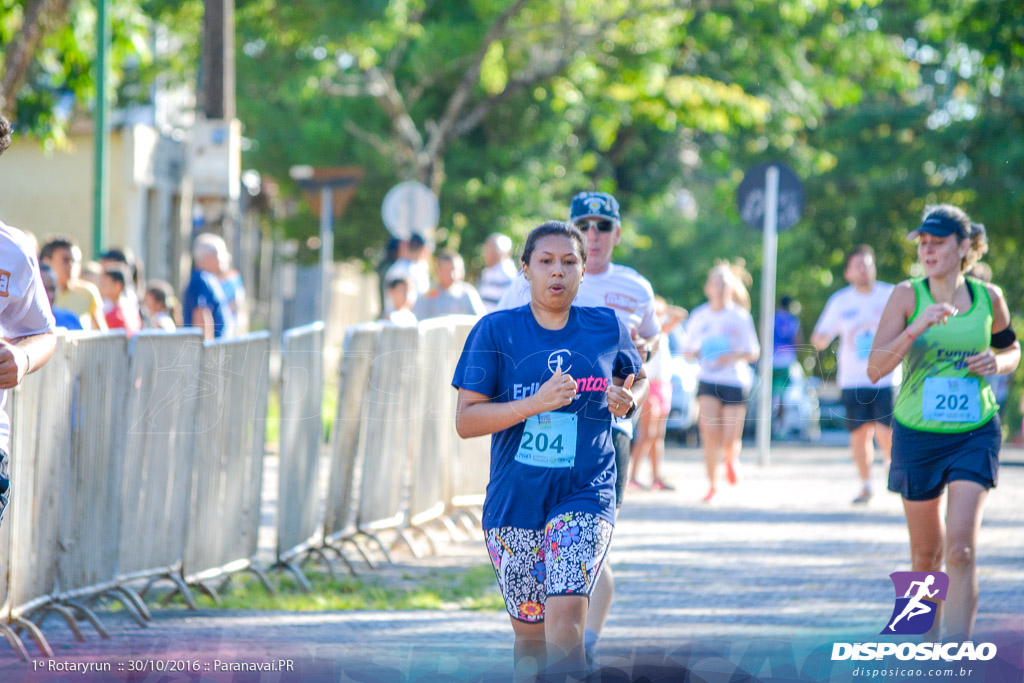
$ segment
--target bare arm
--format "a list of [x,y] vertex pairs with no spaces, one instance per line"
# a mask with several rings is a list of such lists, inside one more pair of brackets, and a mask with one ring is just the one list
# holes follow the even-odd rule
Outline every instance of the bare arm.
[[874,384],[895,369],[900,364],[916,339],[933,325],[946,323],[949,316],[957,313],[956,309],[948,303],[937,303],[928,305],[910,325],[906,323],[913,313],[916,306],[916,295],[912,285],[906,281],[899,284],[892,293],[884,311],[874,338],[872,349],[868,359],[867,375]]
[[481,393],[459,388],[456,418],[456,430],[460,437],[468,438],[490,434],[506,429],[534,415],[559,408],[569,404],[577,394],[576,381],[569,375],[563,374],[560,367],[540,388],[538,392],[528,397],[513,402],[492,402],[491,398]]
[[215,338],[214,323],[211,309],[203,307],[197,307],[193,309],[190,324],[192,327],[196,327],[201,330],[204,340],[210,340]]
[[0,389],[9,389],[19,385],[26,375],[36,371],[44,365],[49,360],[53,353],[56,345],[56,335],[51,332],[41,334],[0,341]]
[[813,332],[810,338],[811,344],[819,351],[824,351],[830,346],[834,338],[824,334],[823,333]]
[[[1019,340],[1015,340],[1010,346],[998,350],[990,348],[978,354],[966,358],[968,370],[975,374],[983,376],[1001,374],[1009,374],[1015,371],[1020,361],[1021,349]],[[992,331],[996,333],[1004,331],[1009,327],[1011,322],[1008,307],[1001,289],[991,284],[986,285],[992,304],[993,319],[992,326]]]

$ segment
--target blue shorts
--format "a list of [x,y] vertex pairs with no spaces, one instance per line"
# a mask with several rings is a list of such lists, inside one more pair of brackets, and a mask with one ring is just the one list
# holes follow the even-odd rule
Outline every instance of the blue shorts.
[[841,393],[841,399],[846,411],[846,423],[848,431],[854,431],[864,425],[873,422],[891,427],[894,408],[893,389],[889,387],[859,387],[855,388],[843,389]]
[[996,486],[998,471],[998,455],[1002,440],[1000,420],[995,414],[990,421],[972,431],[952,434],[929,432],[912,429],[894,421],[888,488],[911,501],[926,501],[939,497],[949,482],[959,480],[973,481],[988,489]]

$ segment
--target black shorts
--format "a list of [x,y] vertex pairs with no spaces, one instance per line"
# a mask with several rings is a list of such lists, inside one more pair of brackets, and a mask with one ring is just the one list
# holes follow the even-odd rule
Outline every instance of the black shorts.
[[614,428],[612,430],[612,436],[615,453],[616,467],[617,472],[615,485],[616,501],[616,510],[621,506],[628,479],[631,447],[631,439],[623,430]]
[[911,501],[926,501],[939,497],[949,482],[959,480],[973,481],[987,489],[996,486],[998,471],[998,455],[1002,439],[1001,424],[997,414],[990,421],[972,431],[952,434],[921,431],[904,426],[898,422],[894,422],[888,489]]
[[9,457],[7,453],[2,449],[0,449],[0,521],[2,521],[4,512],[10,499]]
[[748,396],[749,390],[740,387],[711,383],[700,381],[698,385],[697,396],[710,396],[727,405],[742,404],[746,402]]
[[846,423],[848,431],[853,431],[870,422],[874,422],[891,427],[894,408],[893,391],[891,387],[876,388],[872,387],[859,387],[851,389],[843,389],[841,393],[841,399],[846,411]]

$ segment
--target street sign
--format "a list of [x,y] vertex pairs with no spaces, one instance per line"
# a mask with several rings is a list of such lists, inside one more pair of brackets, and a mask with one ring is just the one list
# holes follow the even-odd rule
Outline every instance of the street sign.
[[804,196],[802,184],[798,176],[786,165],[780,162],[768,162],[753,167],[746,172],[737,192],[737,208],[744,222],[755,229],[762,230],[764,226],[764,216],[767,203],[766,188],[766,175],[769,167],[778,168],[779,179],[778,192],[777,230],[782,231],[792,227],[799,221],[802,215]]
[[427,237],[431,237],[439,222],[440,212],[438,198],[428,187],[416,181],[407,181],[390,188],[382,203],[382,217],[386,227],[392,235],[400,239],[407,239],[415,232]]

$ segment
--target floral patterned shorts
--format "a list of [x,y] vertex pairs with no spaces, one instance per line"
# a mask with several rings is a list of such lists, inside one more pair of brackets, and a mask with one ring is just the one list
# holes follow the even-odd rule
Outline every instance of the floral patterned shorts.
[[571,512],[553,517],[542,530],[513,527],[500,527],[487,530],[485,534],[486,544],[508,612],[516,620],[533,623],[543,622],[546,596],[581,595],[589,597],[600,574],[613,532],[613,524],[591,513]]

